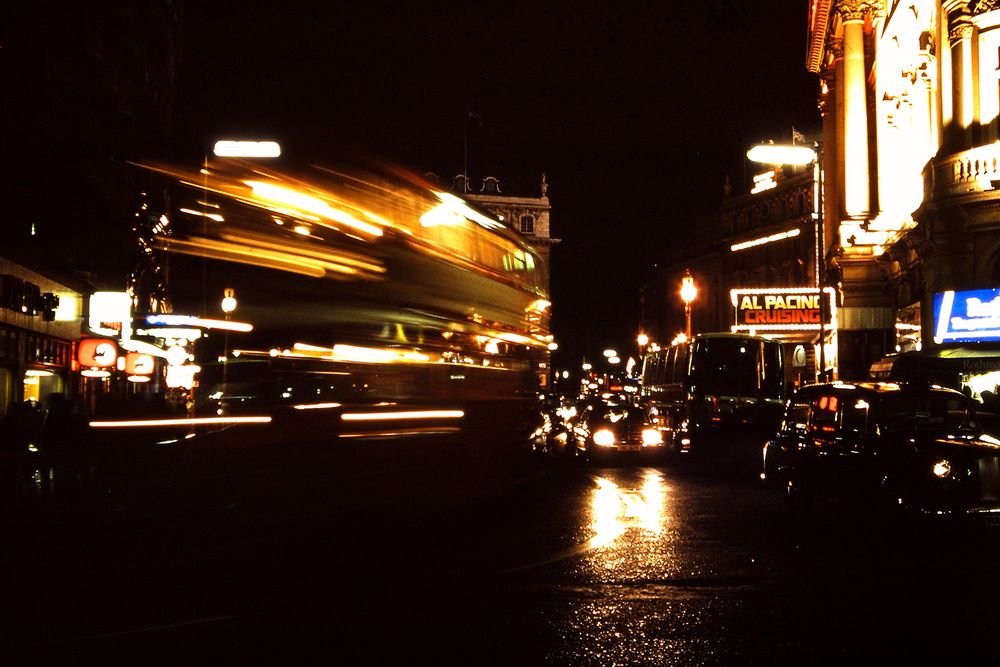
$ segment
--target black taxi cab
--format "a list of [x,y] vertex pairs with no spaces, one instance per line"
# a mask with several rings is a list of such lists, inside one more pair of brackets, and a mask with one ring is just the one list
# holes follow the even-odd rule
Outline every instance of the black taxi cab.
[[1000,522],[1000,440],[983,432],[975,411],[976,403],[958,391],[926,383],[852,382],[812,384],[801,389],[788,400],[780,431],[764,445],[762,479],[781,487],[792,509],[805,509],[816,496],[876,504],[918,514],[983,515],[988,523]]

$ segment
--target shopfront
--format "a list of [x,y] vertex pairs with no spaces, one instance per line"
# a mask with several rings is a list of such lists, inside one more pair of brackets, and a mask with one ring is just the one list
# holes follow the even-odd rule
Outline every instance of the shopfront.
[[54,394],[66,396],[71,392],[71,364],[73,342],[80,336],[81,292],[4,258],[0,258],[0,416],[5,415],[14,404],[43,407]]

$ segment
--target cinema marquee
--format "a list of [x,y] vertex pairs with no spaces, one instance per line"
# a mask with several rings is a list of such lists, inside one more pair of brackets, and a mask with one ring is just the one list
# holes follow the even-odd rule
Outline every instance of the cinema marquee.
[[731,289],[731,299],[735,312],[735,324],[732,331],[820,330],[822,321],[830,323],[836,307],[833,288],[826,288],[822,291],[816,287],[753,289]]

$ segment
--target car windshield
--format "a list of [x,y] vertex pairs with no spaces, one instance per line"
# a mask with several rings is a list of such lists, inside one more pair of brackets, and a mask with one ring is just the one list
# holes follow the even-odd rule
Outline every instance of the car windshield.
[[962,397],[941,395],[894,395],[885,397],[879,402],[878,423],[885,429],[889,431],[934,430],[959,431],[970,431],[978,429],[974,413],[968,403]]
[[644,411],[640,408],[630,405],[615,403],[607,403],[596,407],[594,415],[601,420],[615,423],[622,420],[637,421],[644,421]]

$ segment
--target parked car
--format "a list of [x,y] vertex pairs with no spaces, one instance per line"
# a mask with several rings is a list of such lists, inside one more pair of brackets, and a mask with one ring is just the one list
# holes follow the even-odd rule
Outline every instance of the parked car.
[[642,455],[649,458],[659,458],[667,451],[663,430],[649,420],[644,409],[633,404],[630,400],[611,397],[591,397],[576,406],[576,414],[570,421],[572,439],[577,455],[586,461],[609,460],[620,455],[631,454]]
[[818,496],[852,500],[925,514],[982,514],[1000,524],[1000,440],[982,432],[975,410],[976,403],[960,392],[934,385],[883,382],[827,383],[803,387],[788,400],[781,429],[764,447],[762,479],[781,485],[792,509],[807,508],[811,499]]

